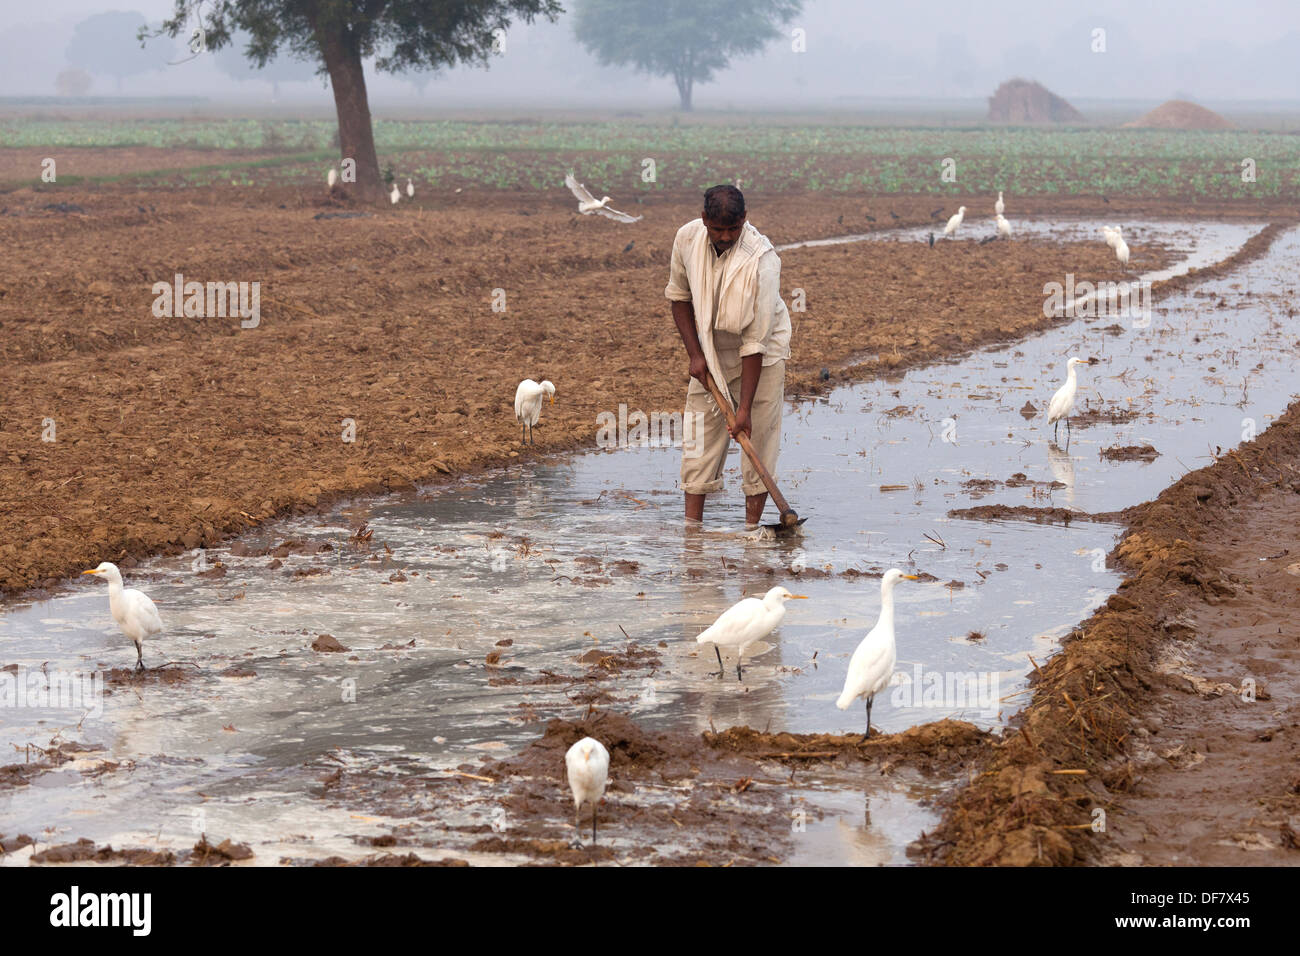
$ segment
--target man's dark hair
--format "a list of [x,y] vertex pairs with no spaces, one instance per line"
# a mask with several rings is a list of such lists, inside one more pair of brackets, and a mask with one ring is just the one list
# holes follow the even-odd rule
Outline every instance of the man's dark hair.
[[732,226],[746,216],[744,195],[736,186],[727,184],[711,187],[704,193],[704,202],[703,217],[718,226]]

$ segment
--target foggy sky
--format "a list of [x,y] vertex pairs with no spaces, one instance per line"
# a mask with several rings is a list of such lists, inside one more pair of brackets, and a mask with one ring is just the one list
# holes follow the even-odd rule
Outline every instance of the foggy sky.
[[[1199,101],[1300,101],[1300,2],[1289,0],[1223,2],[1028,0],[933,0],[912,4],[868,4],[860,0],[806,0],[804,13],[789,26],[806,30],[807,53],[793,53],[788,37],[695,89],[696,108],[849,108],[869,97],[982,98],[1011,76],[1034,78],[1068,99],[1160,101],[1178,96]],[[567,14],[556,23],[514,27],[508,35],[506,55],[494,60],[490,70],[462,68],[431,75],[420,96],[410,78],[367,71],[372,107],[418,100],[432,107],[507,105],[674,107],[677,98],[671,81],[598,65],[573,38],[571,19]],[[120,3],[68,0],[39,5],[22,0],[0,0],[0,96],[54,95],[54,76],[73,66],[65,56],[76,23],[91,15],[111,10],[138,11],[153,24],[172,13],[171,0],[124,0]],[[123,96],[200,95],[219,100],[271,101],[271,86],[255,78],[237,83],[208,56],[123,80]],[[280,84],[280,102],[333,102],[320,79]],[[155,41],[160,64],[185,53],[178,41]],[[96,74],[90,95],[116,95],[115,79]],[[1106,53],[1090,52],[1093,28],[1106,29]]]

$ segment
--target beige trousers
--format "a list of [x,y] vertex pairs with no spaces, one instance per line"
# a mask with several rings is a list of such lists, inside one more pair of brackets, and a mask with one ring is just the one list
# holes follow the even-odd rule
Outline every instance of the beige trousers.
[[[684,420],[695,422],[697,433],[690,454],[682,454],[681,487],[686,494],[710,494],[723,490],[722,474],[731,440],[725,417],[704,385],[692,377],[688,388]],[[751,442],[757,455],[774,478],[779,454],[784,397],[785,360],[781,360],[762,369],[751,410]],[[746,496],[764,493],[767,489],[742,449],[742,488]],[[738,399],[741,393],[742,379],[741,366],[736,365],[733,374],[729,368],[728,390]]]

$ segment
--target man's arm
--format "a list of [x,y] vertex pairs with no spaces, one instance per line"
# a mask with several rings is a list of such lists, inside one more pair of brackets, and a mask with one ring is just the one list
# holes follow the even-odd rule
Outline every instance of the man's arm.
[[689,375],[703,383],[707,367],[707,363],[697,332],[693,302],[687,301],[673,301],[671,305],[673,319],[685,346],[689,360]]
[[751,410],[758,383],[763,370],[762,362],[764,357],[761,352],[742,357],[742,381],[741,394],[735,417],[735,426],[729,430],[733,438],[738,438],[740,433],[752,438]]

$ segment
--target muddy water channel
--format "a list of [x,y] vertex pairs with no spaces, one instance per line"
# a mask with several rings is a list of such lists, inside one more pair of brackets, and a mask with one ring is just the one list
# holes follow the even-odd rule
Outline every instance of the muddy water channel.
[[[738,725],[796,732],[862,732],[862,711],[834,708],[849,656],[879,611],[879,574],[894,565],[923,578],[897,588],[898,684],[874,706],[872,723],[885,734],[949,716],[997,729],[1023,702],[1026,675],[1120,580],[1104,563],[1119,527],[1090,517],[1150,498],[1176,477],[1265,427],[1292,397],[1297,346],[1291,310],[1300,237],[1293,229],[1257,262],[1156,304],[1149,325],[1126,317],[1063,319],[1049,332],[1008,347],[860,385],[789,407],[779,477],[788,498],[808,521],[799,541],[744,537],[737,457],[729,459],[727,494],[712,501],[703,532],[684,534],[676,483],[679,449],[625,447],[515,468],[408,497],[353,502],[330,513],[276,523],[218,550],[150,561],[126,575],[157,601],[166,631],[144,649],[147,665],[172,661],[181,679],[110,680],[104,693],[71,708],[42,705],[0,708],[1,763],[28,759],[27,745],[76,741],[71,760],[0,792],[0,834],[29,833],[42,847],[87,838],[99,844],[187,850],[202,832],[248,844],[260,864],[375,854],[371,838],[394,834],[423,857],[513,864],[530,856],[482,848],[485,837],[573,838],[556,767],[554,808],[502,803],[499,783],[475,768],[524,749],[550,718],[581,719],[590,704],[628,714],[647,729],[692,733]],[[905,863],[905,846],[936,819],[927,799],[945,784],[900,766],[889,774],[810,768],[793,776],[777,764],[758,782],[785,789],[754,813],[803,812],[772,858],[795,863]],[[83,674],[134,663],[134,651],[111,622],[104,585],[89,578],[49,601],[12,603],[0,617],[0,664]],[[785,623],[746,668],[744,683],[709,676],[717,661],[692,638],[732,602],[778,583],[811,599],[790,603]],[[678,800],[687,783],[612,792],[601,834],[618,862],[643,861],[647,841],[660,848],[712,846],[698,828],[638,829],[635,811]],[[1143,223],[1144,234],[1170,242],[1201,264],[1234,251],[1257,227]],[[1098,361],[1081,369],[1076,421],[1055,445],[1043,414],[1072,354]],[[960,514],[977,506],[1072,510],[1078,520],[1041,523],[999,510]],[[744,797],[718,791],[717,810],[745,814]],[[28,861],[30,848],[1,858],[9,866]],[[1055,224],[1062,236],[1092,224]],[[326,634],[347,650],[322,651]]]

